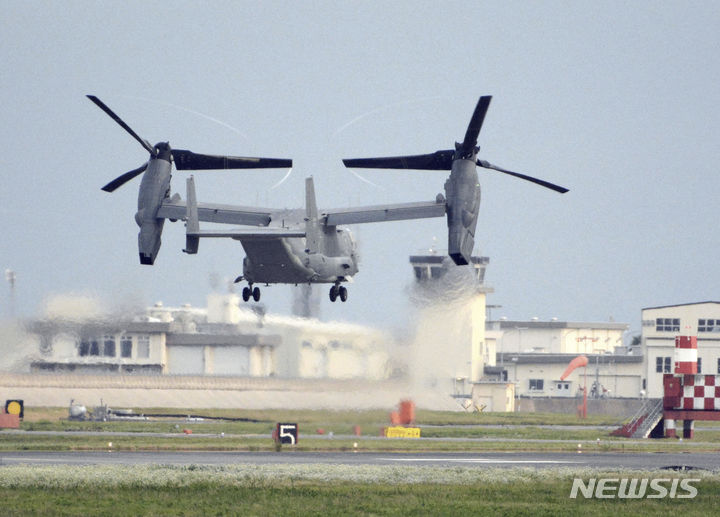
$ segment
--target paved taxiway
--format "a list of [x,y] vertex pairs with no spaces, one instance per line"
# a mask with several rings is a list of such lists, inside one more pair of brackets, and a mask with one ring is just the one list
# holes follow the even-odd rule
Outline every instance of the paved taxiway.
[[483,453],[381,453],[355,452],[297,452],[286,450],[282,452],[54,452],[25,451],[0,453],[0,466],[24,464],[31,465],[137,465],[148,464],[171,465],[262,465],[285,464],[358,465],[381,465],[392,466],[407,465],[441,467],[459,466],[485,468],[489,467],[574,468],[594,468],[603,470],[620,469],[635,469],[650,470],[679,467],[712,470],[720,470],[720,454],[710,453]]

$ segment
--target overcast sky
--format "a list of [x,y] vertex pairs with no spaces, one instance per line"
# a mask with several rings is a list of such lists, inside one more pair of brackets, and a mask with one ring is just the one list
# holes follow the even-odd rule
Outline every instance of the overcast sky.
[[[314,175],[320,207],[433,200],[447,177],[443,172],[358,171],[367,182],[342,167],[341,158],[425,153],[448,148],[461,139],[479,95],[494,96],[479,141],[482,159],[571,188],[565,196],[491,171],[479,170],[483,194],[474,253],[490,257],[486,281],[494,287],[495,317],[627,322],[638,331],[642,307],[720,299],[718,288],[720,160],[720,2],[336,2],[72,2],[3,2],[0,18],[0,141],[2,234],[0,268],[16,271],[15,314],[38,315],[47,296],[60,293],[93,293],[113,304],[203,304],[215,277],[221,283],[242,273],[243,248],[234,240],[202,241],[198,256],[185,255],[183,223],[166,224],[162,248],[154,267],[138,264],[136,210],[138,179],[109,195],[99,189],[109,180],[146,162],[148,153],[84,96],[97,94],[144,138],[203,153],[293,158],[295,166],[289,178],[275,189],[287,170],[196,173],[200,201],[281,207],[302,207],[304,177]],[[446,248],[447,231],[444,219],[355,226],[362,262],[346,304],[330,303],[322,286],[322,317],[403,329],[410,310],[406,292],[413,279],[407,256],[430,247]],[[263,301],[271,312],[290,313],[292,286],[263,288]],[[10,314],[8,283],[2,285],[0,315]],[[185,171],[174,175],[173,191],[184,193]]]

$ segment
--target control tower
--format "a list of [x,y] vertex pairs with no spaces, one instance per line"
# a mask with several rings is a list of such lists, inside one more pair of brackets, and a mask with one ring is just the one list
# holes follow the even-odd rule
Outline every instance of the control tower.
[[469,265],[458,266],[443,252],[409,256],[410,263],[413,268],[415,281],[411,293],[416,309],[417,321],[413,340],[414,360],[411,370],[421,377],[415,380],[425,387],[441,389],[456,396],[467,395],[471,388],[471,384],[480,380],[483,375],[484,366],[494,364],[495,356],[494,346],[488,346],[485,336],[486,308],[486,295],[494,290],[484,284],[485,272],[489,261],[488,257],[473,256]]
[[[414,269],[415,277],[418,282],[422,282],[430,280],[439,280],[444,278],[452,268],[451,267],[452,263],[446,255],[431,254],[429,255],[416,255],[410,256],[410,262]],[[492,292],[492,288],[488,291],[484,284],[484,278],[486,269],[489,262],[489,257],[484,257],[472,256],[470,265],[464,266],[458,266],[458,268],[468,269],[470,274],[474,276],[477,282],[475,287],[486,292]]]

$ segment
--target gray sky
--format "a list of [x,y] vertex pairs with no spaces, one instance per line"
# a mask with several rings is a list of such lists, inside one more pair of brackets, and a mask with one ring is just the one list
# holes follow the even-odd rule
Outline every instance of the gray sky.
[[[232,279],[242,272],[243,249],[234,241],[203,241],[198,256],[183,255],[183,224],[166,224],[162,249],[154,267],[140,266],[137,258],[136,179],[111,195],[99,190],[107,181],[146,162],[147,153],[84,96],[96,94],[145,138],[204,153],[294,158],[295,167],[287,181],[270,191],[287,171],[196,173],[199,200],[283,208],[303,206],[303,178],[314,175],[320,207],[431,200],[442,190],[446,175],[440,172],[357,171],[382,189],[370,185],[343,168],[341,158],[423,153],[449,148],[462,137],[479,95],[494,95],[479,141],[482,159],[571,188],[565,196],[480,168],[483,194],[475,253],[491,257],[486,280],[497,290],[488,302],[504,306],[493,317],[625,321],[638,330],[641,307],[719,299],[717,272],[720,108],[720,4],[716,2],[144,2],[3,2],[0,20],[0,139],[2,143],[0,209],[3,225],[0,267],[16,270],[16,314],[35,315],[48,295],[67,292],[94,293],[114,303],[204,304],[211,277]],[[330,303],[322,286],[322,317],[402,328],[408,317],[407,287],[413,280],[407,256],[433,244],[446,247],[446,221],[434,220],[355,226],[362,262],[347,304]],[[270,311],[290,312],[292,286],[265,287],[262,298]],[[8,315],[9,287],[4,284],[0,315]],[[173,188],[184,195],[184,173],[175,174]]]

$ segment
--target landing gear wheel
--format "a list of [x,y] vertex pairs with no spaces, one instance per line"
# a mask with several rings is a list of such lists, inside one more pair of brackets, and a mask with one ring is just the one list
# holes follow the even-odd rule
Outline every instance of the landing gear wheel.
[[249,301],[251,294],[251,289],[248,287],[244,287],[242,293],[242,297],[244,302],[245,302]]
[[339,296],[341,301],[344,302],[346,301],[348,296],[348,292],[346,288],[344,286],[340,286],[339,289]]
[[252,295],[253,299],[255,302],[259,302],[261,295],[261,293],[259,287],[255,287],[252,291]]
[[330,289],[329,293],[329,297],[331,302],[335,302],[338,296],[338,286],[333,285]]

